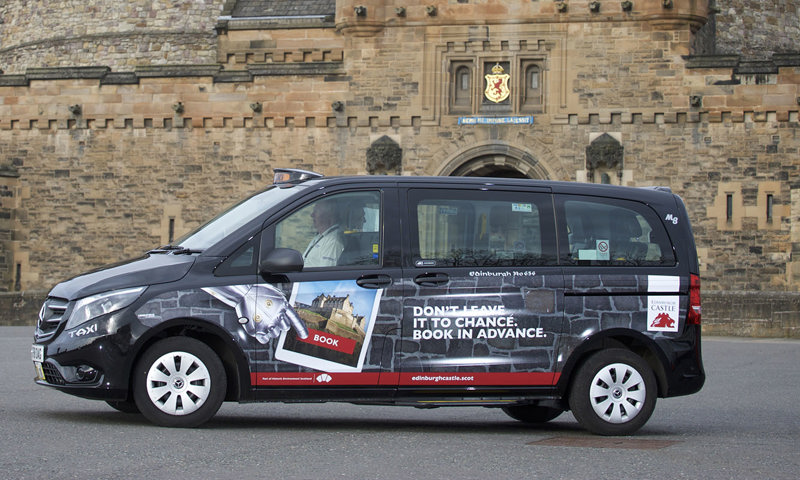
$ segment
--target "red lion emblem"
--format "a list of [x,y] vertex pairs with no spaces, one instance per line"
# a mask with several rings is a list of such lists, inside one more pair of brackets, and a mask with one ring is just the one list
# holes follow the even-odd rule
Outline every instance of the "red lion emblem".
[[502,86],[505,80],[501,79],[497,79],[494,83],[493,85],[493,89],[498,96],[502,96],[503,91]]
[[651,324],[650,327],[653,328],[675,328],[675,320],[670,317],[667,313],[661,313],[657,315],[657,316]]

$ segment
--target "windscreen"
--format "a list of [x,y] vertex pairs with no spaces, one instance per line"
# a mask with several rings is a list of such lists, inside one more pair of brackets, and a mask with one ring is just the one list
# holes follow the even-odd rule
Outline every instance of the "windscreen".
[[226,210],[204,225],[178,240],[177,245],[192,250],[204,250],[213,245],[264,213],[271,207],[281,202],[295,193],[294,189],[271,186],[267,189],[255,194]]

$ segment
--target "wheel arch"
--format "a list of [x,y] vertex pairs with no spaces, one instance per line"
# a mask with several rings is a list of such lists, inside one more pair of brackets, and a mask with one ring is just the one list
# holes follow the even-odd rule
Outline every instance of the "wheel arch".
[[668,382],[665,367],[667,360],[665,356],[654,340],[636,331],[622,328],[601,331],[589,337],[576,347],[566,361],[557,385],[557,389],[562,398],[566,398],[569,393],[573,375],[592,354],[598,351],[611,348],[623,348],[629,350],[643,358],[653,371],[658,385],[658,396],[663,397],[668,389]]
[[250,372],[249,363],[246,355],[226,330],[207,321],[190,318],[178,318],[169,320],[151,328],[137,340],[133,354],[130,358],[128,378],[128,393],[129,399],[132,393],[133,368],[148,349],[157,342],[166,338],[183,336],[192,338],[202,342],[210,347],[219,357],[223,364],[227,380],[225,401],[240,401],[248,398],[250,390]]

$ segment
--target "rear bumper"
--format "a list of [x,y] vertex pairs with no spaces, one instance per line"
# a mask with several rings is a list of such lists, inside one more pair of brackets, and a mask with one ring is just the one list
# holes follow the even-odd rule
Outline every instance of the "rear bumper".
[[692,394],[697,392],[703,387],[706,377],[702,361],[701,342],[701,325],[693,325],[688,333],[689,341],[685,342],[674,342],[679,345],[685,345],[685,348],[679,351],[674,351],[674,356],[667,372],[667,389],[664,396],[669,397],[679,396]]

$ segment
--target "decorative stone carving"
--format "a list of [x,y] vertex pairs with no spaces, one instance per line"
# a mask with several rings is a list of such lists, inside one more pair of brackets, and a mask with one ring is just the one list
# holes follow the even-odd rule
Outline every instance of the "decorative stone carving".
[[586,149],[586,160],[587,178],[593,182],[596,171],[616,173],[617,177],[621,180],[623,171],[623,159],[624,147],[614,138],[608,134],[603,134],[592,142]]
[[367,172],[371,175],[400,175],[402,167],[402,150],[396,142],[387,136],[383,136],[374,142],[367,150],[367,158],[366,162]]

